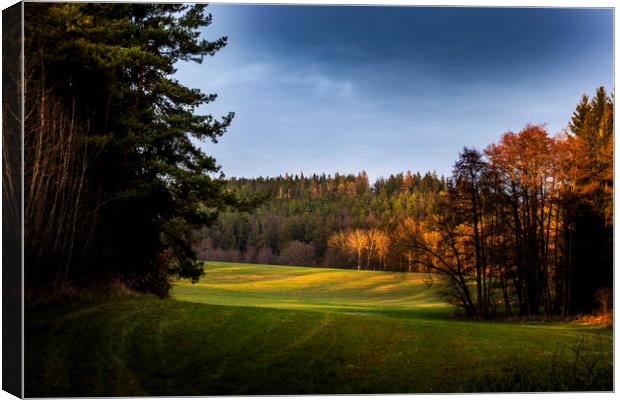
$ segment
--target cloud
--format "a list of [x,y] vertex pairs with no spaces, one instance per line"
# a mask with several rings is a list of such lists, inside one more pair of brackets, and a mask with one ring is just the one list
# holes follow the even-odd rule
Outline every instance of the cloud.
[[225,93],[233,89],[241,93],[247,92],[251,88],[256,95],[264,99],[266,94],[268,98],[286,98],[289,104],[295,99],[305,102],[305,100],[322,100],[335,99],[339,100],[354,99],[356,95],[355,83],[350,79],[339,78],[327,65],[316,64],[299,67],[295,65],[264,60],[257,55],[258,60],[241,62],[223,59],[218,62],[214,60],[204,68],[194,65],[182,65],[180,69],[186,82],[192,85],[205,88],[209,91],[214,91]]
[[305,93],[309,93],[316,97],[335,97],[340,99],[354,97],[354,83],[349,80],[338,79],[325,73],[309,71],[310,70],[299,70],[295,72],[285,72],[281,74],[279,80],[282,84],[295,86],[299,88]]
[[272,68],[270,64],[262,62],[254,62],[246,64],[237,65],[233,68],[220,69],[216,75],[206,81],[207,85],[219,88],[234,85],[239,85],[259,82],[264,81],[272,76]]

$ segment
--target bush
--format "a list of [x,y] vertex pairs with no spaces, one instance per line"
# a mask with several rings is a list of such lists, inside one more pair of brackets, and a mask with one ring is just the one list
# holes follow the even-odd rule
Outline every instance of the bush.
[[277,259],[277,264],[288,265],[311,266],[316,266],[316,253],[314,245],[305,243],[295,240],[289,242],[285,245]]

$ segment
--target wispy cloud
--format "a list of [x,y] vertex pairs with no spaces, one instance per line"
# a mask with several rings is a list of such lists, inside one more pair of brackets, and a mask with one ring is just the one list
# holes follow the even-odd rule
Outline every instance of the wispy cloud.
[[351,98],[355,93],[355,87],[353,81],[341,79],[313,70],[316,68],[308,68],[306,69],[298,70],[280,71],[278,80],[281,84],[293,86],[302,89],[304,93],[310,94],[317,97],[335,97],[340,99],[347,98]]
[[234,85],[242,85],[252,83],[262,82],[271,77],[273,70],[270,64],[262,62],[253,62],[248,64],[234,65],[227,69],[218,71],[218,73],[207,79],[205,83],[216,88],[223,88]]

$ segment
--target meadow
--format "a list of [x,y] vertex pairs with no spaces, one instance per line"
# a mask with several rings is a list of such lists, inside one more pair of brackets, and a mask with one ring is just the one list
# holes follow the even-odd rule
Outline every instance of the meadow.
[[455,316],[455,308],[443,300],[441,279],[433,275],[210,262],[205,264],[206,274],[196,283],[178,279],[169,300],[129,293],[32,304],[26,310],[26,396],[85,396],[358,393],[417,393],[591,390],[612,390],[613,337],[611,328],[567,322],[523,321],[471,321]]

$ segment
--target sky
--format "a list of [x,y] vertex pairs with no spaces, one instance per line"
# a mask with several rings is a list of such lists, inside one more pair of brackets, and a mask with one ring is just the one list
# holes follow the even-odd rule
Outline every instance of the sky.
[[215,157],[226,177],[249,177],[323,173],[356,173],[364,169],[372,180],[408,170],[448,175],[463,146],[483,149],[508,131],[517,132],[529,123],[544,124],[552,135],[564,130],[583,93],[591,96],[600,85],[613,92],[613,14],[611,9],[528,8],[440,8],[357,6],[302,6],[210,4],[207,8],[214,22],[201,33],[206,40],[227,36],[229,45],[202,63],[178,64],[177,79],[188,86],[219,95],[216,101],[202,107],[197,111],[219,117],[233,111],[236,115],[226,134],[216,143],[200,144],[207,153]]

